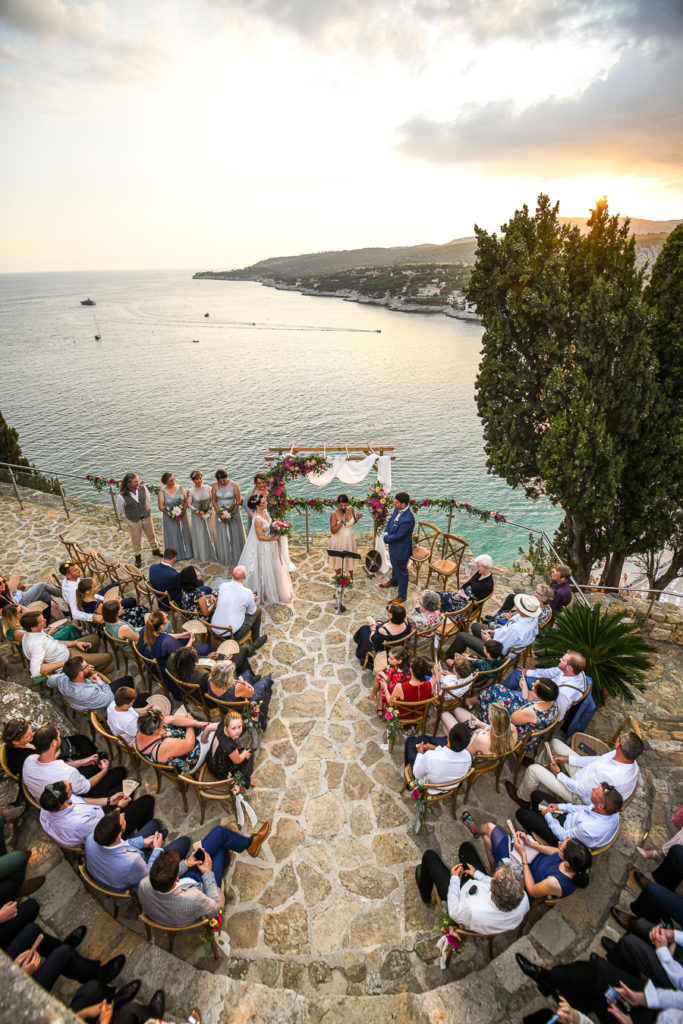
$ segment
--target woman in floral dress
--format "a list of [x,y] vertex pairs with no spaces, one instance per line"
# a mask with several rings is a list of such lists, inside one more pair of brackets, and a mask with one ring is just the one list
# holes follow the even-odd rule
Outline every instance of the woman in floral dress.
[[502,705],[510,712],[511,722],[516,726],[519,739],[524,740],[530,732],[542,729],[552,724],[557,717],[558,709],[556,702],[559,687],[551,680],[538,678],[530,689],[526,687],[524,691],[513,691],[501,684],[494,684],[479,695],[479,703],[481,708],[483,721],[488,723],[489,708],[494,702]]

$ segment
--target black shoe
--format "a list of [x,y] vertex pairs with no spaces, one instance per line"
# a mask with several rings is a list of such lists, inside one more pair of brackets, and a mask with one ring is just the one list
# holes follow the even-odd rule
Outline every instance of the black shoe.
[[87,931],[87,926],[83,925],[73,930],[62,942],[75,950],[83,940]]
[[634,878],[639,887],[644,890],[651,884],[652,880],[651,878],[639,871],[635,870],[633,873]]
[[518,965],[525,975],[535,982],[539,991],[542,995],[547,996],[551,994],[552,988],[547,981],[547,971],[538,965],[534,964],[521,954],[516,952],[515,958]]
[[420,864],[415,867],[415,879],[420,895],[422,902],[426,904],[426,905],[430,905],[430,901],[428,897],[426,900],[422,893],[422,886],[423,872],[422,865]]
[[100,976],[99,980],[105,985],[110,983],[120,973],[124,966],[126,958],[122,954],[115,957],[100,967]]
[[606,953],[608,954],[618,946],[616,941],[604,935],[601,939],[601,944]]
[[614,907],[610,907],[610,913],[613,918],[625,931],[630,932],[637,919],[637,918],[634,914],[630,914],[620,908]]
[[138,993],[141,986],[141,979],[134,979],[115,993],[112,1000],[115,1007],[118,1007],[132,1001]]
[[141,555],[137,554],[139,555],[135,555],[135,565],[137,569],[141,568],[142,563],[142,559]]
[[520,808],[527,809],[531,808],[530,802],[522,800],[518,795],[518,789],[509,781],[505,781],[505,788],[508,795]]
[[154,547],[156,548],[152,549],[152,554],[158,557],[163,557],[163,553],[162,552],[158,547]]
[[266,644],[268,640],[268,635],[262,635],[257,639],[253,641],[252,645],[254,652],[256,651]]
[[165,1011],[165,994],[163,990],[157,990],[153,995],[148,1005],[149,1016],[153,1018],[163,1018]]
[[589,959],[591,962],[595,962],[600,960],[602,959],[599,954],[595,952],[591,952]]

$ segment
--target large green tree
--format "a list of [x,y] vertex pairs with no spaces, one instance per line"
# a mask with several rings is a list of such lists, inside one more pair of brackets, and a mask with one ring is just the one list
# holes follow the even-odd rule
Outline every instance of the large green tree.
[[587,234],[557,222],[558,206],[541,194],[533,216],[526,206],[502,227],[500,237],[477,228],[477,258],[467,295],[475,303],[485,328],[482,357],[476,384],[477,405],[483,423],[488,468],[515,486],[523,486],[531,497],[545,494],[565,511],[558,537],[580,581],[587,581],[593,561],[605,556],[608,560],[604,584],[617,583],[624,557],[643,547],[638,532],[625,516],[624,495],[638,450],[638,441],[656,398],[656,362],[650,341],[648,314],[642,303],[642,273],[636,266],[634,238],[630,237],[628,222],[620,226],[617,217],[610,217],[605,199],[598,202],[589,219]]

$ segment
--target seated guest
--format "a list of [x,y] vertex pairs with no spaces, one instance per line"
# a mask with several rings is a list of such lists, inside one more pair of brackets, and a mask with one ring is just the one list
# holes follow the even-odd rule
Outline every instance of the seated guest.
[[154,828],[144,834],[152,834],[159,825],[153,818],[154,808],[154,796],[144,795],[133,801],[121,792],[106,798],[83,798],[73,793],[69,781],[52,782],[45,787],[39,799],[41,808],[40,823],[47,835],[61,845],[76,846],[84,843],[93,833],[94,829],[105,813],[103,809],[116,808],[117,819],[120,811],[125,823],[125,838],[140,834],[144,826],[155,824]]
[[[174,567],[177,560],[178,552],[174,547],[168,547],[164,549],[163,558],[160,562],[151,564],[149,568],[149,581],[154,590],[166,592],[174,603],[178,603],[181,593],[181,587],[180,574]],[[168,601],[161,598],[159,605],[168,611]]]
[[121,791],[121,784],[127,773],[124,767],[110,768],[108,758],[100,758],[96,753],[78,768],[69,765],[59,757],[61,744],[59,730],[54,725],[47,725],[37,730],[34,735],[34,744],[37,754],[31,754],[25,759],[22,770],[22,780],[29,793],[38,801],[45,786],[53,782],[67,781],[71,784],[73,792],[81,796],[88,793],[91,797],[109,797]]
[[219,588],[216,607],[210,622],[218,634],[222,630],[230,629],[234,638],[238,643],[250,630],[255,650],[267,642],[267,636],[260,636],[261,622],[261,610],[257,607],[258,597],[254,592],[244,585],[248,572],[244,566],[238,564],[233,571],[231,580],[222,584]]
[[494,639],[503,645],[503,654],[507,654],[512,648],[523,648],[533,643],[538,634],[538,618],[540,614],[540,603],[535,597],[518,593],[514,600],[517,613],[506,625],[493,630],[484,628],[480,623],[473,622],[470,633],[461,632],[457,634],[445,653],[445,657],[451,657],[456,653],[463,653],[468,646],[480,655],[484,655],[484,645],[487,640]]
[[493,671],[501,666],[504,659],[503,646],[500,642],[493,639],[490,639],[484,642],[484,656],[480,658],[475,658],[470,655],[462,655],[472,661],[472,670],[476,672],[486,672]]
[[107,723],[113,734],[120,737],[132,746],[138,731],[138,720],[140,715],[150,709],[147,702],[151,694],[147,692],[139,695],[133,687],[121,686],[115,691],[113,701],[107,708]]
[[420,640],[426,639],[432,636],[441,618],[441,600],[439,595],[436,591],[427,589],[421,594],[419,610],[409,617],[410,625],[421,634]]
[[509,865],[502,864],[490,878],[470,843],[460,846],[459,863],[450,870],[435,851],[427,850],[423,855],[421,864],[416,868],[415,876],[422,901],[429,905],[433,887],[436,886],[440,899],[447,904],[448,915],[459,926],[486,935],[500,934],[518,928],[530,907],[523,880]]
[[245,673],[237,680],[235,676],[235,667],[231,661],[217,662],[212,668],[208,677],[202,687],[207,701],[210,705],[213,700],[232,702],[244,700],[255,701],[260,705],[259,720],[262,730],[266,729],[273,684],[272,676],[268,675],[258,679],[249,673]]
[[444,712],[441,717],[442,728],[450,730],[456,722],[463,723],[470,729],[470,741],[467,748],[473,757],[477,754],[484,756],[499,756],[511,753],[519,741],[516,727],[511,721],[509,711],[503,705],[495,703],[489,707],[488,724],[479,721],[468,711],[462,708],[456,708],[451,712]]
[[471,661],[463,656],[457,656],[450,661],[451,672],[442,672],[441,665],[437,658],[434,664],[432,674],[432,680],[434,692],[449,699],[462,696],[468,692],[471,688],[475,675]]
[[374,661],[375,676],[371,693],[368,698],[375,701],[380,715],[384,708],[384,702],[381,696],[381,689],[383,682],[388,693],[391,694],[396,685],[408,682],[410,678],[410,658],[405,647],[400,646],[392,647],[378,653]]
[[398,642],[411,634],[412,628],[407,619],[405,606],[394,602],[387,604],[388,617],[387,621],[375,620],[373,625],[367,624],[362,626],[355,632],[353,639],[356,644],[356,656],[361,664],[365,663],[366,655],[374,655],[381,651],[385,641]]
[[164,835],[159,822],[155,819],[150,820],[134,834],[129,821],[129,813],[114,809],[99,819],[93,831],[85,840],[86,867],[89,873],[97,882],[110,889],[123,892],[129,889],[135,890],[142,879],[148,876],[151,867],[159,855],[165,850],[178,853],[182,860],[186,857],[191,845],[190,837],[182,836],[163,847]]
[[48,687],[57,689],[69,706],[75,710],[96,711],[105,716],[109,705],[113,703],[115,691],[121,686],[128,687],[133,685],[132,676],[125,676],[108,684],[98,676],[92,665],[88,665],[82,657],[73,657],[63,665],[62,671],[51,675],[47,681]]
[[102,616],[96,611],[86,611],[79,604],[77,598],[78,583],[83,574],[81,567],[77,562],[67,560],[59,565],[59,571],[63,578],[61,586],[61,594],[63,599],[68,605],[72,619],[76,622],[94,622],[98,624],[102,623]]
[[600,940],[607,954],[607,961],[616,966],[622,966],[635,975],[641,974],[652,981],[654,985],[663,988],[683,989],[683,970],[680,963],[683,958],[683,932],[666,928],[645,919],[633,917],[629,932],[617,941],[605,936]]
[[204,839],[200,848],[203,858],[197,856],[197,849],[183,862],[176,851],[164,851],[157,857],[148,876],[139,883],[138,894],[144,913],[154,921],[162,924],[183,927],[194,923],[204,917],[212,917],[221,910],[225,901],[222,885],[223,872],[230,862],[231,851],[246,852],[255,858],[271,828],[268,821],[258,832],[251,836],[245,836],[221,826],[215,827]]
[[470,731],[466,725],[458,723],[452,727],[447,738],[426,736],[408,737],[405,744],[404,755],[404,764],[412,766],[413,776],[417,780],[438,784],[460,781],[469,770],[472,763],[472,756],[467,749],[471,736]]
[[462,821],[474,837],[483,839],[487,860],[492,874],[501,862],[509,860],[517,870],[520,866],[526,890],[530,897],[540,899],[549,896],[565,897],[574,892],[576,888],[584,888],[588,885],[592,854],[585,844],[576,839],[561,840],[557,848],[540,844],[522,832],[516,832],[513,837],[493,823],[475,824],[470,812],[463,812]]
[[245,788],[249,788],[254,765],[253,752],[249,738],[244,732],[244,725],[242,717],[237,711],[229,710],[224,721],[219,724],[215,734],[215,740],[207,760],[207,766],[214,778],[223,780],[239,775],[244,782]]
[[180,598],[177,603],[183,610],[200,615],[203,619],[208,619],[216,606],[216,598],[210,587],[204,585],[199,570],[194,566],[187,566],[180,571]]
[[[43,603],[49,610],[54,603],[53,598],[60,596],[60,592],[54,585],[40,582],[27,586],[21,575],[17,574],[6,580],[4,576],[0,574],[0,609],[12,604],[21,604],[25,606],[38,601]],[[57,605],[57,618],[63,617]]]
[[[541,609],[538,619],[539,628],[547,623],[552,615],[551,603],[555,594],[550,587],[544,584],[539,584],[534,591],[533,595],[539,602]],[[518,613],[514,606],[514,595],[512,595],[512,605],[511,609],[489,617],[486,620],[493,628],[504,625]]]
[[[157,1021],[163,1019],[166,1006],[166,997],[163,989],[156,990],[147,1004],[136,999],[142,984],[141,979],[134,979],[118,990],[97,980],[92,980],[80,985],[69,1004],[70,1009],[81,1019],[105,1020],[107,1015],[113,1010],[110,1024],[143,1024],[150,1019]],[[200,1024],[198,1017],[195,1024]]]
[[461,610],[471,601],[477,602],[489,597],[492,593],[494,588],[494,581],[491,571],[493,561],[490,555],[484,554],[475,558],[475,572],[463,585],[460,589],[452,594],[447,592],[438,592],[441,599],[441,612],[451,612]]
[[642,891],[638,897],[630,906],[633,913],[653,921],[675,922],[679,927],[683,927],[683,896],[678,894],[677,890],[683,878],[683,846],[674,846],[667,853],[661,865],[652,872],[652,880],[639,871],[634,872],[635,879]]
[[548,845],[556,846],[559,840],[574,838],[581,840],[589,849],[597,849],[609,843],[616,835],[619,829],[622,798],[618,791],[603,782],[591,791],[590,803],[578,805],[570,803],[555,804],[549,795],[539,790],[532,792],[532,810],[520,809],[515,814],[522,828],[535,833]]
[[[391,694],[387,690],[386,684],[382,684],[381,690],[383,699],[386,705],[393,706],[398,701],[414,703],[429,699],[433,693],[433,687],[431,679],[426,678],[430,675],[430,665],[426,658],[416,657],[410,662],[410,677],[408,681],[395,686]],[[405,717],[411,714],[411,710],[406,708],[399,708],[399,717]]]
[[[26,720],[10,720],[5,725],[2,738],[5,744],[5,754],[10,771],[15,775],[21,776],[24,761],[32,754],[36,755],[37,751],[33,743],[34,733],[30,723]],[[93,756],[97,754],[97,749],[90,738],[81,734],[76,734],[61,738],[61,755],[63,760],[74,768],[79,768],[92,762]]]
[[97,637],[93,637],[92,641],[87,639],[72,641],[58,641],[45,631],[46,621],[42,613],[26,612],[22,618],[22,626],[26,631],[22,639],[22,649],[29,663],[30,676],[47,675],[58,670],[72,657],[79,654],[90,664],[106,672],[112,663],[112,657],[106,653],[99,654],[91,651],[92,643],[97,643]]
[[[637,761],[644,749],[642,740],[632,731],[617,738],[615,749],[602,755],[586,756],[575,752],[559,739],[549,741],[553,760],[547,767],[543,763],[546,759],[545,749],[540,756],[540,763],[534,763],[526,770],[518,790],[506,782],[507,794],[521,807],[529,808],[532,791],[541,789],[565,801],[584,804],[590,799],[590,795],[595,786],[604,780],[618,791],[624,800],[628,799],[635,790],[638,780],[638,768]],[[566,772],[561,769],[566,765]]]
[[[168,615],[163,611],[154,611],[148,616],[144,629],[139,635],[138,642],[139,649],[144,656],[150,659],[156,660],[164,677],[164,682],[175,699],[182,700],[182,696],[177,687],[167,675],[165,670],[167,658],[174,652],[185,646],[192,646],[195,642],[194,634],[190,632],[168,633],[164,630],[168,621]],[[212,649],[206,644],[196,644],[196,650],[203,656],[210,654]]]
[[[49,992],[60,976],[82,982],[96,980],[107,985],[120,973],[125,964],[126,957],[120,954],[104,964],[99,960],[87,958],[77,951],[76,947],[80,944],[86,933],[87,927],[83,925],[75,929],[63,941],[51,935],[43,927],[33,923],[25,925],[4,948],[7,955],[43,989]],[[37,939],[42,935],[39,950],[33,948]]]
[[[20,644],[26,632],[21,624],[21,620],[27,609],[22,605],[7,604],[2,610],[2,624],[5,635],[9,642]],[[72,624],[68,623],[63,625],[55,624],[46,628],[46,632],[57,640],[65,641],[82,639],[82,635],[79,629]]]
[[132,657],[134,652],[131,644],[138,642],[138,633],[122,617],[122,605],[120,597],[104,601],[101,611],[104,622],[104,629],[108,636],[120,641],[126,641],[125,653]]
[[119,600],[121,609],[120,618],[131,626],[139,629],[144,626],[145,618],[150,609],[145,606],[137,604],[134,598],[121,598],[117,585],[113,584],[99,592],[97,581],[91,578],[81,578],[78,582],[76,592],[76,601],[79,609],[90,613],[97,614],[99,622],[103,619],[103,604],[107,601]]
[[[167,671],[182,682],[200,686],[204,692],[212,666],[204,664],[199,664],[199,656],[193,647],[186,647],[180,649],[170,656],[167,662]],[[228,654],[213,652],[205,657],[213,661],[232,661],[236,676],[240,677],[243,671],[252,672],[248,658],[254,654],[254,646],[250,644],[239,645],[234,641],[224,641],[224,644],[234,644],[234,653]]]
[[504,681],[504,685],[510,689],[519,690],[522,678],[529,680],[544,678],[552,679],[558,686],[559,692],[557,703],[560,710],[559,721],[563,720],[569,707],[585,693],[589,683],[585,673],[586,661],[585,657],[578,652],[569,650],[565,653],[556,667],[528,671],[527,669],[515,669]]
[[571,577],[571,567],[562,564],[555,567],[551,576],[550,586],[554,592],[554,597],[551,603],[551,607],[554,614],[571,603],[572,597],[571,587],[569,581]]
[[553,724],[557,717],[557,706],[556,702],[558,691],[557,685],[551,680],[539,679],[529,689],[525,687],[521,693],[509,690],[501,684],[495,684],[479,694],[478,698],[482,714],[482,719],[487,723],[489,709],[493,703],[501,704],[509,710],[512,723],[516,726],[519,739],[526,740],[529,733],[539,731]]
[[181,773],[194,774],[204,761],[212,745],[218,723],[210,723],[198,721],[189,715],[173,715],[164,717],[157,710],[149,710],[140,716],[138,723],[138,732],[135,739],[136,749],[149,760],[162,765],[173,768]]

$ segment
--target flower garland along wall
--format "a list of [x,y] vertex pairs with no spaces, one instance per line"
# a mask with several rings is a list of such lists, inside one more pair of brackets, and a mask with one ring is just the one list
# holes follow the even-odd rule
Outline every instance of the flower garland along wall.
[[[327,459],[321,455],[298,456],[290,454],[270,466],[267,472],[269,495],[269,505],[273,514],[286,521],[287,513],[295,509],[301,512],[307,510],[320,513],[337,506],[336,498],[289,498],[286,489],[286,482],[324,471],[328,466]],[[506,518],[501,511],[485,510],[453,498],[413,498],[409,504],[414,513],[436,508],[444,512],[459,511],[476,517],[483,521],[493,520],[500,523],[506,522]],[[378,482],[370,487],[366,498],[350,498],[349,503],[352,507],[368,510],[379,533],[389,519],[393,506],[391,495],[383,490]],[[95,489],[101,492],[110,484],[119,484],[117,479],[88,474],[85,478]],[[146,484],[151,494],[157,494],[161,488],[157,485]]]

